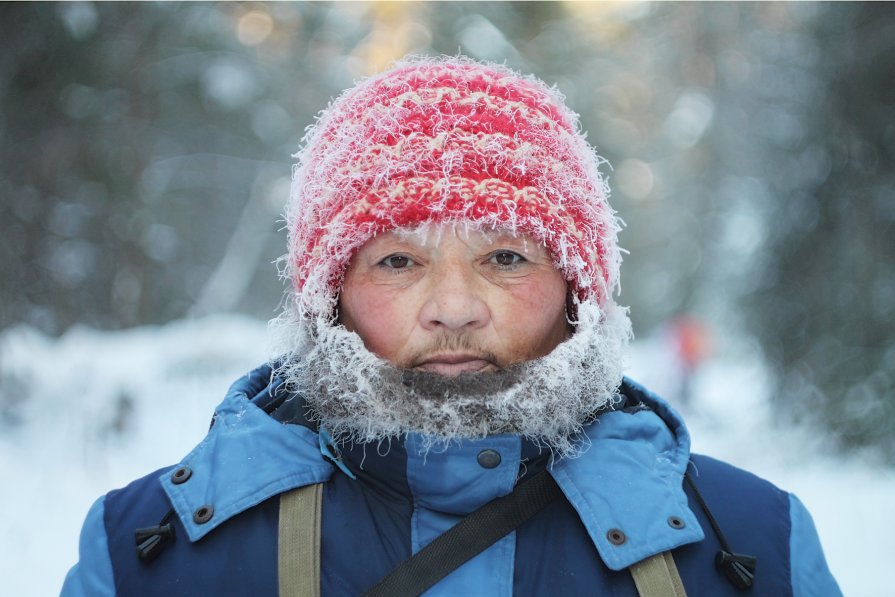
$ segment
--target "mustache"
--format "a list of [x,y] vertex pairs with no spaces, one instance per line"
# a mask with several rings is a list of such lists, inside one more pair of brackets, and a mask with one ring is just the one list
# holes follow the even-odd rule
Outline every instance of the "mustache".
[[461,353],[490,362],[500,368],[504,368],[507,364],[502,362],[495,352],[482,345],[470,333],[444,333],[437,335],[429,345],[412,353],[402,366],[409,368],[417,367],[434,357],[446,353]]

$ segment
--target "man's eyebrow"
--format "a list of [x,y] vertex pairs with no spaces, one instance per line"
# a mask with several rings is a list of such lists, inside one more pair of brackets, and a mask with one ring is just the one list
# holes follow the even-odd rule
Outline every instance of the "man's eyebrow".
[[546,247],[536,239],[522,235],[514,235],[507,233],[494,233],[494,237],[489,237],[489,240],[492,244],[497,243],[506,243],[521,246],[527,251],[547,251]]

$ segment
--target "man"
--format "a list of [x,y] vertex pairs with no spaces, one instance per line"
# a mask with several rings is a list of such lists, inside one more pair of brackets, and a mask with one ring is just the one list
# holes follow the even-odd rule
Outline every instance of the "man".
[[[809,515],[795,497],[743,471],[689,452],[689,435],[681,419],[665,402],[622,376],[622,359],[631,331],[626,311],[614,302],[620,263],[616,223],[596,155],[578,131],[578,121],[557,92],[500,66],[446,58],[417,60],[362,82],[333,102],[304,140],[287,215],[290,238],[285,270],[292,283],[289,304],[274,326],[282,339],[282,357],[237,382],[217,411],[208,437],[176,466],[156,472],[98,500],[88,515],[81,541],[81,560],[65,580],[64,595],[326,594],[359,596],[383,581],[374,594],[417,594],[430,586],[432,595],[539,595],[544,594],[689,595],[838,595]],[[526,515],[502,528],[492,520],[509,500]],[[450,528],[461,540],[439,540]]]

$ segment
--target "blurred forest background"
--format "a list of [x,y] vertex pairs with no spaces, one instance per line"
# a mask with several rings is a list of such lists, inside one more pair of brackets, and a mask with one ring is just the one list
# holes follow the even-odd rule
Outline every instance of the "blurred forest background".
[[[625,222],[622,303],[630,305],[636,333],[643,337],[682,322],[700,328],[694,359],[706,349],[757,351],[770,368],[781,420],[810,420],[839,445],[879,450],[895,464],[895,64],[895,5],[884,3],[315,3],[76,3],[0,3],[0,330],[26,324],[56,336],[78,324],[109,330],[236,310],[265,320],[275,315],[283,288],[273,263],[286,248],[280,215],[288,194],[291,160],[305,129],[333,95],[405,54],[457,54],[498,61],[557,85],[580,115],[589,139],[611,163],[612,203]],[[11,396],[0,389],[0,409],[8,408]]]

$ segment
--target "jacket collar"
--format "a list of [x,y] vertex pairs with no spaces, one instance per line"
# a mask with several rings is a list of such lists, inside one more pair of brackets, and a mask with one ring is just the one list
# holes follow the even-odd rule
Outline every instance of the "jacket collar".
[[[233,384],[222,403],[216,409],[211,429],[205,439],[188,454],[175,469],[189,468],[190,474],[185,482],[176,483],[171,471],[161,475],[160,481],[191,541],[197,541],[231,517],[277,494],[302,486],[326,481],[332,476],[333,466],[321,456],[317,433],[302,425],[284,425],[270,417],[259,405],[277,396],[278,384],[271,384],[270,367],[264,366],[253,371]],[[211,507],[212,516],[206,523],[196,523],[193,515],[202,507]]]
[[[176,484],[170,472],[159,478],[191,541],[196,541],[233,516],[273,496],[301,486],[327,481],[338,467],[368,485],[372,491],[388,492],[392,499],[413,501],[416,506],[462,516],[488,501],[511,491],[519,476],[521,462],[529,474],[548,463],[537,447],[512,434],[458,442],[443,450],[423,450],[424,438],[412,434],[387,446],[352,446],[332,460],[323,455],[330,450],[313,422],[309,420],[300,397],[284,395],[280,382],[271,379],[271,367],[260,367],[235,383],[216,411],[213,425],[207,437],[179,463],[191,471],[188,481]],[[606,565],[617,571],[650,556],[704,538],[682,488],[683,476],[689,461],[690,436],[681,418],[662,400],[626,378],[620,390],[626,400],[621,409],[603,414],[584,430],[590,445],[582,456],[553,462],[549,469],[571,504],[575,508]],[[490,469],[480,465],[479,456],[485,449],[498,453],[500,464]],[[214,507],[211,519],[204,523],[194,522],[194,512],[208,506]]]
[[551,471],[566,497],[578,513],[605,564],[613,570],[620,570],[655,554],[701,540],[704,535],[695,515],[690,509],[683,488],[683,477],[689,463],[690,436],[680,416],[666,402],[626,378],[621,389],[629,407],[601,415],[586,431],[592,446],[582,457],[556,462]]

